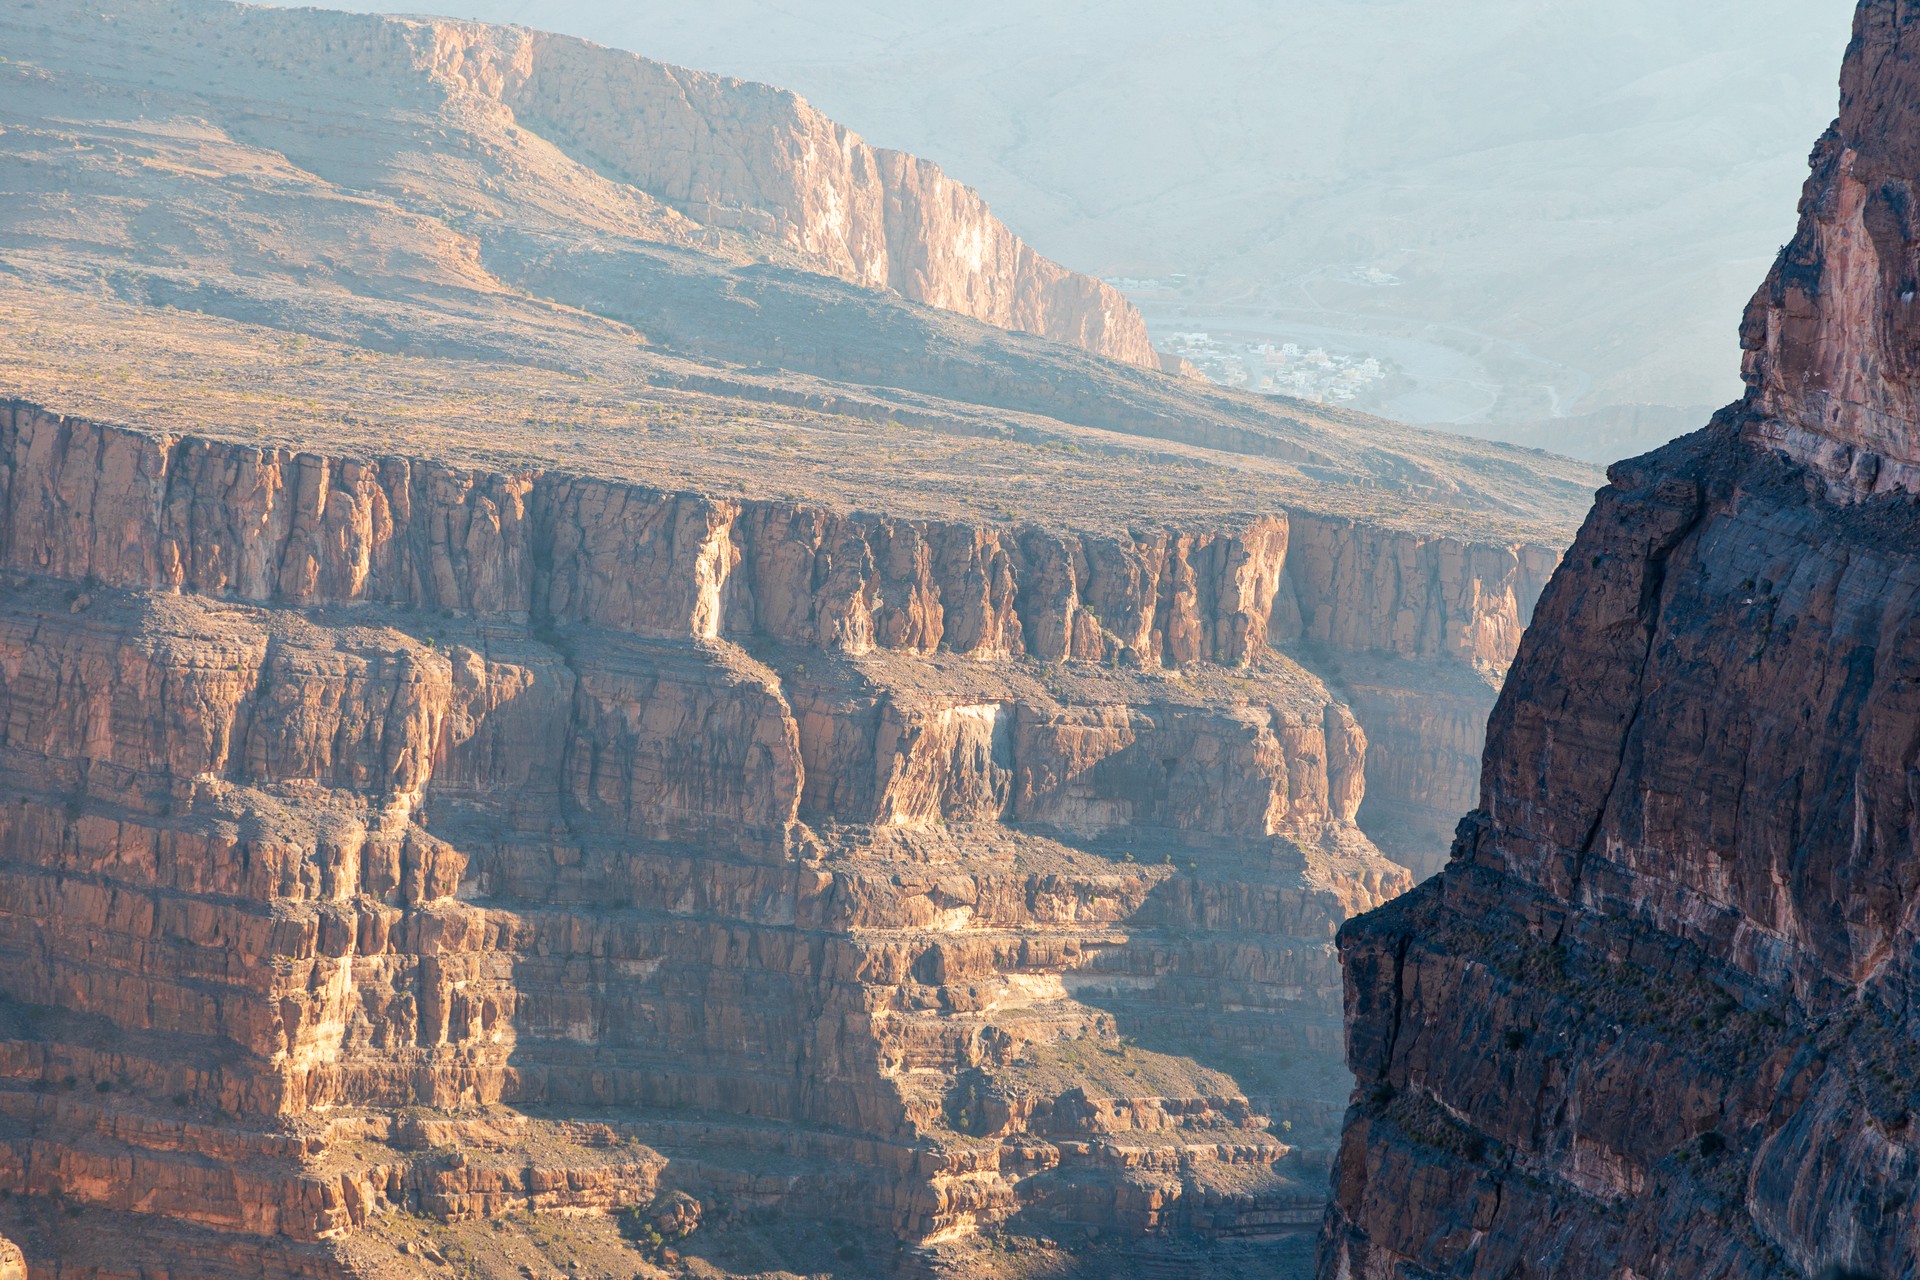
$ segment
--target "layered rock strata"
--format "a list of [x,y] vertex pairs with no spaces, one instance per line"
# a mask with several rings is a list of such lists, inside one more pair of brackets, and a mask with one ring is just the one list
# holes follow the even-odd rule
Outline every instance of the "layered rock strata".
[[1320,1262],[1324,1277],[1898,1277],[1920,1272],[1914,1073],[1916,767],[1920,762],[1913,637],[1920,632],[1920,521],[1916,521],[1911,192],[1920,172],[1920,131],[1911,119],[1920,15],[1891,0],[1864,0],[1846,65],[1841,118],[1815,151],[1801,228],[1747,314],[1749,395],[1699,434],[1618,467],[1540,605],[1490,725],[1479,808],[1462,823],[1452,862],[1438,879],[1342,931],[1350,1059],[1360,1080],[1347,1122]]
[[[1069,341],[1114,302],[1090,282],[1056,276],[926,165],[873,153],[790,97],[523,30],[177,0],[136,0],[107,14],[25,3],[10,8],[0,178],[0,361],[8,386],[90,416],[333,452],[388,450],[392,431],[429,440],[436,455],[485,456],[496,469],[566,470],[798,505],[797,493],[923,518],[938,572],[987,573],[1000,545],[962,553],[976,526],[1045,523],[1101,533],[1036,549],[1029,592],[1087,591],[1096,613],[1109,575],[1173,573],[1191,549],[1203,577],[1219,547],[1178,548],[1140,519],[1213,533],[1288,513],[1245,545],[1256,578],[1284,546],[1294,570],[1270,617],[1276,637],[1350,705],[1373,743],[1373,784],[1361,822],[1392,856],[1424,875],[1442,856],[1453,817],[1469,802],[1479,732],[1520,629],[1595,479],[1571,464],[1344,414],[1203,389],[1148,371],[1143,353],[1083,334],[1085,350],[968,320],[973,315]],[[1132,614],[1090,631],[1079,605],[1002,636],[1004,601],[905,618],[914,645],[1092,661],[1245,645],[1174,613],[1164,635],[1142,635]]]
[[[1217,531],[1139,530],[1127,537],[910,520],[399,457],[337,457],[112,428],[12,403],[0,417],[0,779],[0,1186],[114,1229],[160,1214],[173,1251],[211,1275],[348,1268],[343,1244],[410,1213],[452,1223],[522,1211],[605,1214],[687,1190],[715,1204],[847,1217],[913,1245],[968,1239],[983,1231],[1271,1236],[1311,1225],[1340,1105],[1332,930],[1412,883],[1361,832],[1369,738],[1352,711],[1282,647],[1384,649],[1383,662],[1491,663],[1520,624],[1528,587],[1523,553],[1463,543],[1395,543],[1333,520],[1275,515]],[[1355,586],[1368,561],[1429,568],[1390,576],[1394,595]],[[61,1254],[45,1224],[22,1244]]]

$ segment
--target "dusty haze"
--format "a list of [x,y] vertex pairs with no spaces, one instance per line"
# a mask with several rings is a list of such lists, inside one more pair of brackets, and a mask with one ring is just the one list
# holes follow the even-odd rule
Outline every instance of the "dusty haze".
[[1808,143],[1834,114],[1834,68],[1848,36],[1847,0],[1705,0],[1694,4],[1415,3],[1410,0],[1210,0],[1183,6],[1074,0],[1038,7],[998,0],[957,7],[856,0],[719,0],[697,6],[599,0],[467,0],[457,14],[562,30],[665,59],[793,88],[876,143],[925,154],[977,186],[1015,230],[1067,265],[1134,285],[1157,338],[1204,330],[1231,356],[1264,339],[1381,361],[1382,377],[1357,378],[1353,406],[1608,458],[1693,426],[1739,391],[1737,337],[1729,322],[1788,234]]

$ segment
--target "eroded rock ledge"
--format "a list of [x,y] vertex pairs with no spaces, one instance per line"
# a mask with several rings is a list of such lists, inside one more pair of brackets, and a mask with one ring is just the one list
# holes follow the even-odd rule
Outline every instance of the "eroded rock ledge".
[[1280,514],[1225,532],[1143,531],[1128,539],[848,514],[776,502],[656,491],[553,473],[489,474],[407,457],[344,459],[200,439],[163,437],[47,415],[19,402],[0,402],[0,457],[7,459],[7,567],[134,590],[183,591],[304,607],[361,602],[522,622],[535,617],[672,640],[752,635],[859,655],[872,650],[1173,667],[1196,661],[1241,665],[1271,644],[1295,643],[1501,672],[1556,556],[1537,546],[1497,546],[1373,529],[1346,519]]
[[1275,514],[1226,531],[1143,530],[1126,537],[841,513],[780,502],[669,493],[552,473],[481,473],[405,457],[346,459],[188,438],[173,439],[50,417],[20,404],[0,424],[11,506],[4,564],[28,572],[139,590],[181,590],[299,607],[365,602],[507,621],[586,625],[653,639],[744,639],[822,647],[841,653],[956,654],[979,660],[1082,661],[1135,669],[1244,664],[1278,646],[1301,655],[1353,705],[1376,752],[1368,824],[1416,872],[1432,871],[1455,813],[1469,799],[1483,721],[1499,677],[1556,558],[1547,548],[1416,536],[1308,513]]
[[1742,328],[1751,438],[1786,452],[1828,478],[1837,497],[1920,490],[1920,398],[1915,352],[1920,349],[1920,230],[1913,222],[1916,175],[1920,173],[1920,144],[1906,106],[1916,88],[1914,15],[1898,3],[1862,3],[1842,76],[1840,117],[1816,145],[1802,202],[1800,227],[1751,303]]

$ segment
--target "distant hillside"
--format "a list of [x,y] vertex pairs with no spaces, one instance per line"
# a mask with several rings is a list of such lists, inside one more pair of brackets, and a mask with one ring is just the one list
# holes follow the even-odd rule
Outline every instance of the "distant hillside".
[[[1637,0],[1602,6],[1328,0],[1016,4],[1006,0],[934,8],[854,0],[719,0],[694,7],[651,0],[469,0],[459,12],[532,22],[794,88],[875,139],[944,161],[980,185],[1011,224],[1081,271],[1146,279],[1186,273],[1184,285],[1143,295],[1154,327],[1268,334],[1357,350],[1392,362],[1406,377],[1380,382],[1360,406],[1412,421],[1536,422],[1639,405],[1682,407],[1695,425],[1739,392],[1737,334],[1728,320],[1788,235],[1807,145],[1834,114],[1833,68],[1845,39],[1849,0]],[[1579,422],[1528,438],[1586,453]]]

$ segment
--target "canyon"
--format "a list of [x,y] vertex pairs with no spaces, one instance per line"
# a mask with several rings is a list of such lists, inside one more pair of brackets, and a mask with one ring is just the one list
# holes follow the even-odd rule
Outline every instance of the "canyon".
[[1814,149],[1798,232],[1753,300],[1742,326],[1748,394],[1699,433],[1617,466],[1539,606],[1490,724],[1479,807],[1463,822],[1449,867],[1408,896],[1342,929],[1350,1061],[1358,1076],[1323,1235],[1320,1274],[1331,1277],[1902,1277],[1919,1269],[1913,1036],[1916,706],[1912,662],[1917,620],[1914,274],[1920,243],[1910,217],[1920,146],[1912,115],[1920,15],[1894,0],[1861,0],[1843,73],[1840,118]]
[[1598,474],[1553,456],[1223,391],[1165,370],[1124,301],[1020,244],[973,194],[918,160],[872,149],[792,96],[521,29],[169,0],[86,10],[5,0],[0,133],[0,1227],[31,1276],[91,1277],[1090,1276],[1125,1261],[1164,1276],[1298,1274],[1319,1224],[1347,1097],[1334,931],[1433,872],[1472,793],[1487,711]]

